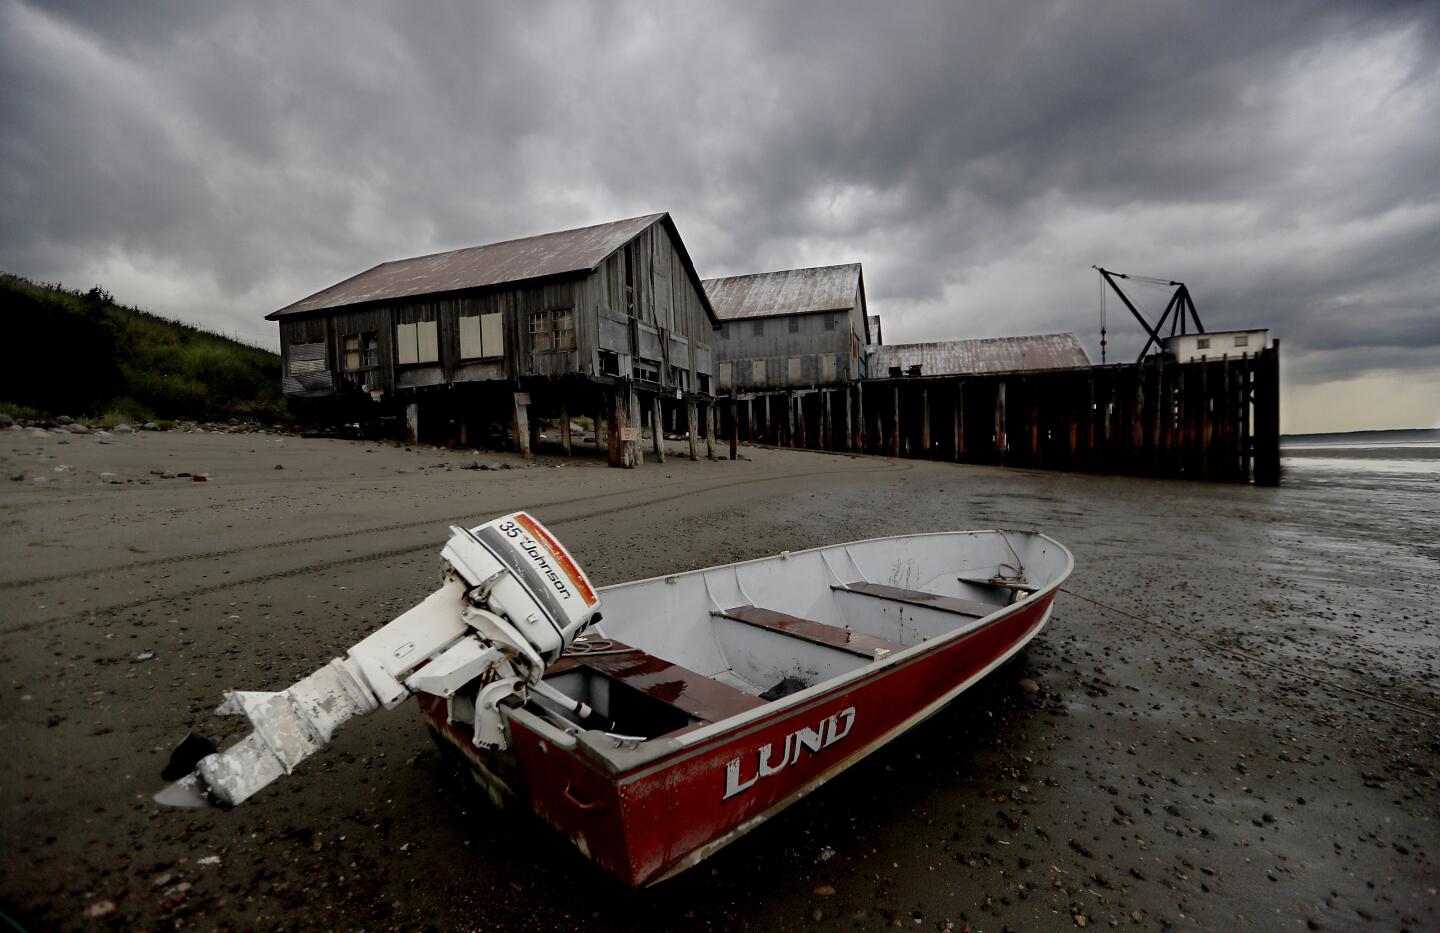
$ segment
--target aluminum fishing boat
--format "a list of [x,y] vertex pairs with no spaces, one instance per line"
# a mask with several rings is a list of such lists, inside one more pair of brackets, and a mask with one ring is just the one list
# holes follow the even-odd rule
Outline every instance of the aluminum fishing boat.
[[523,804],[559,830],[585,855],[633,888],[656,883],[695,865],[929,716],[1025,647],[1049,620],[1054,596],[1074,565],[1069,551],[1045,534],[1010,531],[949,532],[869,539],[596,589],[561,544],[533,516],[517,513],[472,529],[452,528],[442,589],[306,679],[279,693],[232,692],[219,710],[249,716],[255,731],[224,751],[191,737],[178,750],[167,777],[186,775],[156,798],[174,804],[238,804],[321,748],[344,720],[416,697],[426,722],[443,744],[460,752],[492,800]]

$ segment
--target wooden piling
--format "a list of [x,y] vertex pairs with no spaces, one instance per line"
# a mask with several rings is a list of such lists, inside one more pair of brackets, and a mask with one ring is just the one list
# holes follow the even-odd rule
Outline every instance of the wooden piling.
[[863,453],[868,452],[867,439],[867,427],[865,418],[864,395],[864,384],[860,383],[855,386],[857,438],[857,450]]
[[901,421],[900,388],[897,384],[893,389],[892,398],[892,428],[890,440],[891,456],[899,457],[902,450]]
[[832,438],[833,428],[831,421],[831,392],[823,388],[820,392],[820,420],[818,441],[820,449],[827,450],[834,446]]
[[419,404],[416,402],[409,402],[406,407],[406,441],[411,445],[419,443]]
[[1008,449],[1006,426],[1006,382],[1002,380],[997,384],[995,419],[995,450],[998,458],[1001,462],[1005,462]]
[[729,459],[733,461],[738,459],[738,445],[739,441],[736,398],[732,390],[729,409],[730,417],[730,445]]
[[954,429],[953,458],[957,461],[963,460],[965,456],[964,419],[964,395],[965,383],[963,379],[956,382],[956,390],[954,416]]
[[663,409],[661,398],[658,393],[652,398],[652,415],[651,419],[653,448],[657,463],[663,464],[665,460]]
[[572,456],[571,420],[569,411],[568,400],[562,400],[560,414],[560,425],[563,453],[567,458]]
[[686,401],[686,421],[689,449],[689,460],[698,462],[698,442],[696,402],[692,399]]
[[1257,353],[1255,362],[1254,455],[1255,484],[1265,486],[1278,486],[1280,481],[1279,438],[1279,341],[1275,340],[1272,348]]
[[512,418],[513,434],[518,451],[525,460],[532,460],[534,456],[532,445],[532,438],[528,415],[529,393],[517,392],[513,394],[513,411]]
[[932,456],[931,439],[931,411],[929,389],[922,389],[922,413],[921,436],[920,442],[924,457],[928,458]]

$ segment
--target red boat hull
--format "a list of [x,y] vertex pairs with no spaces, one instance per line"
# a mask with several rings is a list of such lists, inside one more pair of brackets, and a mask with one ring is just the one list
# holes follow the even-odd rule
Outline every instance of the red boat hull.
[[655,883],[692,866],[937,711],[1036,635],[1046,621],[1054,590],[1029,598],[960,637],[936,640],[864,671],[860,676],[797,705],[777,700],[775,711],[625,772],[612,772],[576,750],[561,749],[512,719],[510,749],[503,755],[482,754],[471,744],[469,730],[446,722],[446,701],[422,694],[421,705],[429,724],[468,757],[482,782],[514,796],[572,839],[582,852],[633,888]]

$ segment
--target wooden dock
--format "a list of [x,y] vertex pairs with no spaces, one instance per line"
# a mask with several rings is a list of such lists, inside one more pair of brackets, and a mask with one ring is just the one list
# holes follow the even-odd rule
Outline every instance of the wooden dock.
[[1155,355],[1142,363],[958,376],[907,376],[865,380],[850,387],[736,395],[722,405],[722,436],[730,439],[732,457],[739,442],[1019,467],[1273,485],[1279,485],[1279,342],[1254,354],[1182,363]]

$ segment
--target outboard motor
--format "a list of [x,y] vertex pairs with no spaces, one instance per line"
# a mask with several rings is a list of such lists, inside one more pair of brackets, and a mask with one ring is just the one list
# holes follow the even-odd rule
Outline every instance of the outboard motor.
[[383,707],[391,710],[417,691],[448,698],[450,722],[471,724],[476,747],[504,750],[508,742],[502,704],[523,704],[532,691],[585,717],[589,710],[540,681],[544,672],[586,627],[600,620],[599,599],[587,576],[561,544],[534,517],[519,511],[471,529],[456,527],[441,554],[446,565],[441,588],[306,678],[279,692],[230,691],[216,712],[248,717],[254,731],[230,747],[215,753],[213,744],[190,737],[178,747],[166,775],[193,770],[155,796],[158,802],[175,806],[234,805],[242,802],[327,745],[340,724]]

